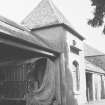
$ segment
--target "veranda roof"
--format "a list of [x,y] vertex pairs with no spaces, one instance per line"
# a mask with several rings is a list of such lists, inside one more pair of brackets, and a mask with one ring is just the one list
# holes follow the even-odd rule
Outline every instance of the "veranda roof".
[[[94,48],[87,44],[84,44],[84,46],[85,58],[86,62],[89,62],[85,64],[89,67],[90,64],[94,66],[96,66],[104,70],[105,70],[105,54],[102,52]],[[90,65],[90,67],[91,67],[91,66]],[[99,69],[99,71],[100,71],[100,70]]]
[[98,55],[96,56],[92,56],[86,57],[86,60],[92,64],[97,66],[104,70],[105,72],[105,55]]
[[[26,42],[26,43],[30,43],[30,44],[34,45],[35,48],[40,49],[39,51],[38,49],[39,53],[41,49],[42,50],[41,53],[51,54],[47,52],[54,52],[53,49],[48,48],[45,44],[46,47],[43,47],[43,45],[44,43],[40,41],[34,36],[30,33],[30,31],[21,25],[18,24],[8,19],[3,17],[4,16],[0,16],[0,38],[0,42],[4,41],[2,40],[1,39],[4,39],[9,40],[10,38],[11,37],[14,41],[14,39],[18,39],[18,40],[17,42],[20,43],[18,42],[20,40]],[[4,42],[7,43],[7,41]],[[30,48],[31,50],[31,47]]]
[[85,43],[84,44],[84,50],[85,56],[91,56],[104,55],[104,53],[96,49],[89,45]]
[[105,74],[105,72],[102,67],[99,67],[99,65],[92,64],[92,63],[85,59],[86,70],[91,71],[89,72],[93,72]]

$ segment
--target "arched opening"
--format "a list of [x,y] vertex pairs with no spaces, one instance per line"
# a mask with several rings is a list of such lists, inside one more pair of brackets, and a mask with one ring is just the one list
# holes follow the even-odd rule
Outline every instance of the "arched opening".
[[74,73],[75,77],[76,89],[78,92],[80,88],[80,75],[79,68],[79,64],[75,59],[73,62],[74,69],[76,70],[74,70],[75,74]]

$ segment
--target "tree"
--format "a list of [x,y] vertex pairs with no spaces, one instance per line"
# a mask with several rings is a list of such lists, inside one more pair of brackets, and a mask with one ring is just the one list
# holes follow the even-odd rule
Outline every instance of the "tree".
[[94,17],[93,18],[88,20],[88,24],[92,26],[93,27],[98,27],[104,25],[104,27],[103,32],[105,35],[105,24],[104,24],[105,22],[104,23],[105,9],[105,0],[91,0],[91,6],[92,6],[96,7],[94,9],[94,14],[93,12]]

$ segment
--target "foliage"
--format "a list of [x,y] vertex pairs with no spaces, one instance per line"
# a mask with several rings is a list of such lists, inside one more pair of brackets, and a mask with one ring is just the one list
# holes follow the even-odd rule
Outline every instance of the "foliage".
[[[103,25],[104,23],[105,9],[105,0],[91,0],[91,5],[95,7],[93,15],[95,16],[91,19],[89,19],[88,24],[94,27],[98,27]],[[105,24],[104,26],[103,32],[105,35]]]

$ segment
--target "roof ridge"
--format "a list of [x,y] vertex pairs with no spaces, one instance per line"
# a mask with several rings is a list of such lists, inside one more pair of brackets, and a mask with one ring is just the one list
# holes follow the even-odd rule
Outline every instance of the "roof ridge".
[[[61,23],[62,22],[60,17],[59,16],[56,11],[58,11],[56,7],[55,8],[55,4],[51,1],[53,0],[46,0],[49,1],[50,4],[53,9],[55,15],[58,19],[58,21],[59,19]],[[59,12],[60,12],[60,11],[59,10]],[[62,13],[62,15],[63,15],[63,14]]]

